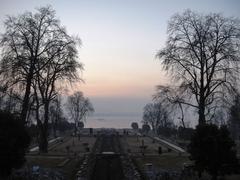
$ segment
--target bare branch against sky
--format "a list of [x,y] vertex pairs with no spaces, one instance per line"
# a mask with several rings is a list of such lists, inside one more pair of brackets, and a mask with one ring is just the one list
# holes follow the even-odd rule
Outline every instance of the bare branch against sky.
[[[120,1],[110,0],[96,0],[92,1],[82,0],[72,0],[68,1],[62,0],[43,0],[39,1],[25,0],[1,0],[0,5],[0,33],[3,33],[3,22],[7,15],[17,15],[27,11],[35,11],[36,7],[51,5],[56,12],[56,15],[65,26],[69,34],[78,35],[81,39],[83,44],[79,52],[80,60],[84,65],[85,71],[82,78],[87,82],[79,86],[79,90],[84,92],[85,95],[90,98],[95,107],[96,113],[107,113],[108,109],[114,109],[113,113],[124,114],[133,113],[141,117],[143,106],[150,101],[156,85],[161,84],[166,84],[169,80],[165,74],[161,70],[160,62],[155,59],[155,55],[159,49],[163,47],[167,37],[167,27],[168,21],[172,15],[178,12],[180,13],[187,9],[202,13],[223,13],[224,16],[229,16],[240,17],[240,1],[236,0],[214,0],[210,1],[206,0],[201,1],[189,0],[182,0],[180,4],[178,0],[165,1],[153,0],[145,1],[147,0],[124,0]],[[118,99],[124,99],[126,103],[123,103]],[[108,103],[103,102],[106,97]]]

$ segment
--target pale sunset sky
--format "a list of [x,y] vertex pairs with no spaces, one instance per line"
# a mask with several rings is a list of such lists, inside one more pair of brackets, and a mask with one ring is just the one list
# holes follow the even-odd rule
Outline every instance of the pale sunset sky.
[[[227,16],[233,16],[240,17],[240,1],[236,0],[134,0],[0,0],[0,33],[4,32],[3,23],[6,15],[15,15],[20,14],[26,11],[33,11],[37,7],[51,5],[56,12],[56,16],[60,19],[61,24],[65,26],[69,34],[78,36],[82,39],[82,44],[79,50],[79,59],[84,65],[84,69],[82,77],[86,83],[79,85],[79,89],[91,100],[95,108],[97,118],[101,118],[107,116],[111,116],[112,122],[116,122],[113,117],[126,116],[131,115],[133,118],[121,123],[120,121],[108,127],[130,127],[130,121],[141,121],[143,107],[147,103],[151,102],[152,96],[155,90],[155,86],[164,83],[169,83],[169,80],[161,68],[160,62],[155,57],[156,53],[164,46],[167,36],[167,23],[171,16],[178,12],[182,12],[187,9],[190,9],[201,13],[220,12]],[[98,127],[105,126],[104,124],[96,125],[97,120],[88,123],[89,127]]]

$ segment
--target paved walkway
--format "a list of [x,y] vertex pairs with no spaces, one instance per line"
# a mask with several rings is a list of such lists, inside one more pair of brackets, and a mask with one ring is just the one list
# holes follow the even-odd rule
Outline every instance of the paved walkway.
[[[57,137],[59,138],[52,139],[48,141],[48,144],[51,144],[57,141],[62,139],[62,137]],[[40,150],[39,149],[39,147],[37,146],[32,148],[28,151],[32,152]]]
[[162,144],[175,151],[181,153],[186,153],[186,151],[182,148],[165,140],[158,137],[151,137],[156,140]]

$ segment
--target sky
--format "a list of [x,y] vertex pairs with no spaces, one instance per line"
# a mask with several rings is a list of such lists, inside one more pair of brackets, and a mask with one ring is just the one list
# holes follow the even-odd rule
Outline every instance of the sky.
[[[17,15],[27,11],[33,11],[37,7],[51,5],[56,12],[56,16],[60,19],[61,24],[65,26],[69,34],[76,35],[81,38],[82,44],[79,50],[79,61],[84,64],[84,70],[81,77],[86,81],[80,85],[74,90],[81,90],[92,102],[95,108],[95,120],[104,117],[111,117],[113,122],[115,117],[123,116],[124,117],[129,116],[129,122],[116,123],[116,127],[128,127],[131,120],[140,122],[144,105],[151,102],[155,89],[156,85],[169,83],[170,79],[162,69],[159,60],[155,58],[156,53],[163,47],[167,38],[167,28],[168,20],[176,13],[189,9],[202,13],[219,12],[227,16],[233,16],[240,17],[240,1],[236,0],[141,0],[0,0],[0,33],[4,31],[3,22],[7,15]],[[92,121],[88,126],[96,126],[97,121]],[[114,122],[111,126],[114,127]]]

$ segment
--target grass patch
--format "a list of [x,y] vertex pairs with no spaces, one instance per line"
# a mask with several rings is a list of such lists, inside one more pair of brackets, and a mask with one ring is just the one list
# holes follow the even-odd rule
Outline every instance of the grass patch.
[[155,168],[163,169],[174,170],[181,170],[182,168],[183,163],[188,162],[190,162],[189,161],[188,157],[184,156],[180,156],[172,154],[164,154],[166,155],[156,156],[149,156],[137,157],[135,158],[137,163],[138,163],[140,168],[143,170],[146,163],[152,163]]

